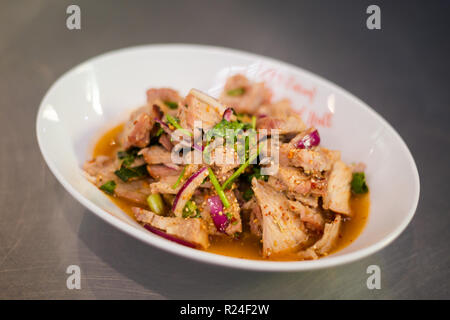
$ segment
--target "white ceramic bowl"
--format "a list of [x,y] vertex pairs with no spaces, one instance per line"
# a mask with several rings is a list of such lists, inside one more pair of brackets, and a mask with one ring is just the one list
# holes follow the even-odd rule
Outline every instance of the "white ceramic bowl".
[[[395,239],[406,227],[414,215],[419,197],[419,177],[415,163],[405,143],[394,129],[380,116],[364,103],[347,92],[326,80],[297,67],[265,57],[223,48],[205,46],[178,45],[150,45],[117,50],[86,61],[67,72],[50,88],[41,103],[37,117],[37,138],[42,153],[51,171],[70,194],[99,217],[117,228],[146,243],[176,254],[199,261],[236,268],[266,271],[310,270],[339,265],[365,257],[383,248]],[[319,128],[324,146],[342,151],[343,160],[347,162],[362,161],[367,164],[366,174],[371,193],[371,210],[368,222],[364,230],[354,243],[333,255],[314,261],[283,262],[257,261],[227,257],[185,247],[157,236],[147,231],[117,207],[82,175],[81,165],[89,158],[94,143],[106,129],[125,120],[131,110],[145,103],[145,90],[151,87],[172,87],[186,94],[190,88],[197,88],[217,97],[227,77],[239,72],[246,74],[249,78],[266,81],[273,91],[276,98],[288,97],[303,114],[304,121]]]

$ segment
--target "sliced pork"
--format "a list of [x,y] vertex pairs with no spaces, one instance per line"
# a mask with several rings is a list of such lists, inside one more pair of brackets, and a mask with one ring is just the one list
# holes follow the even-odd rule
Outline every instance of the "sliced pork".
[[132,209],[135,216],[136,220],[144,224],[148,224],[169,234],[196,245],[204,249],[209,248],[209,242],[207,229],[204,220],[197,218],[190,218],[166,217],[160,216],[150,211],[135,207]]
[[263,256],[267,257],[283,253],[294,251],[300,247],[308,238],[303,224],[299,216],[290,211],[286,198],[281,194],[277,192],[266,183],[255,178],[252,181],[252,187],[261,210],[262,216],[262,228]]
[[117,163],[113,159],[104,156],[100,156],[84,164],[83,168],[88,175],[88,177],[98,188],[110,181],[114,181],[116,185],[114,192],[114,196],[139,204],[143,205],[147,204],[146,199],[151,192],[149,183],[152,182],[146,178],[133,181],[124,182],[113,173],[117,170]]
[[338,213],[334,220],[330,223],[325,224],[324,232],[322,238],[314,244],[313,248],[317,253],[321,255],[325,255],[329,253],[335,247],[337,243],[339,238],[339,234],[342,222],[342,218]]
[[145,148],[139,151],[139,155],[142,155],[146,163],[151,165],[152,164],[165,164],[172,163],[171,152],[164,148],[158,145],[154,145],[147,148]]
[[255,113],[262,104],[269,103],[271,99],[271,91],[262,82],[258,83],[251,83],[243,74],[238,74],[231,77],[226,82],[223,93],[221,94],[220,101],[226,105],[233,108],[238,113]]
[[351,191],[350,185],[352,178],[352,172],[351,168],[341,161],[338,161],[334,163],[332,170],[328,179],[328,183],[326,195],[323,199],[323,205],[324,209],[329,209],[335,212],[347,215],[351,215],[350,201]]
[[129,120],[125,125],[122,137],[122,145],[125,150],[131,147],[137,147],[141,148],[145,147],[149,144],[150,140],[150,133],[152,129],[155,122],[154,119],[159,116],[158,111],[150,105],[148,105],[140,108],[133,112],[130,116]]
[[191,92],[186,96],[185,101],[185,106],[179,108],[177,115],[180,120],[180,125],[184,128],[193,132],[194,124],[195,121],[200,121],[202,126],[203,130],[207,130],[211,128],[216,124],[221,121],[225,108],[216,101],[205,101],[200,99],[199,95],[197,90],[191,90]]
[[300,149],[291,147],[289,143],[282,143],[280,146],[280,164],[283,166],[289,166],[300,167],[304,169],[304,171],[310,172],[314,171],[317,172],[326,171],[330,170],[334,161],[334,158],[330,158],[329,153],[325,151],[320,148],[308,149]]

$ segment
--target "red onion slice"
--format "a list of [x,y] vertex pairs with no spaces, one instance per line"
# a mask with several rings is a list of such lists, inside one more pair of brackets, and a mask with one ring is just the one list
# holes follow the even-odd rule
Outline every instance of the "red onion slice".
[[179,244],[193,248],[196,248],[196,245],[194,244],[167,233],[148,224],[145,224],[144,227],[151,232],[164,238],[171,241],[175,242]]
[[228,108],[224,111],[223,115],[223,119],[227,120],[225,121],[230,121],[233,114],[233,110],[232,108]]
[[311,149],[311,148],[320,144],[320,138],[319,134],[317,130],[314,130],[314,131],[306,135],[299,141],[297,143],[296,147],[300,149]]
[[224,233],[229,224],[229,221],[227,216],[225,215],[224,210],[223,204],[219,196],[212,196],[207,199],[208,204],[210,209],[210,215],[218,231]]
[[[207,174],[207,168],[203,167],[195,173],[190,177],[188,179],[180,189],[177,194],[175,198],[173,203],[172,210],[175,214],[177,217],[177,212],[181,214],[184,207],[184,206],[188,200],[189,200],[190,196],[186,196],[186,192],[188,187],[192,183],[197,183],[199,187],[205,178],[206,178]],[[205,172],[206,170],[206,175],[204,174]],[[181,201],[179,200],[182,199]]]

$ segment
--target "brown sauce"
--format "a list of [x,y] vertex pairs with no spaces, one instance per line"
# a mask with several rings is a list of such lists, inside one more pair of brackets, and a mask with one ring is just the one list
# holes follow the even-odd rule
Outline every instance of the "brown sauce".
[[[212,237],[210,247],[205,251],[217,254],[233,257],[256,260],[264,260],[261,254],[261,243],[259,238],[247,231],[244,231],[239,239],[232,239],[228,237]],[[345,219],[341,229],[340,236],[338,243],[332,252],[336,252],[344,248],[354,242],[364,228],[368,219],[370,208],[370,198],[369,193],[362,195],[352,196],[350,202],[352,213],[353,215],[351,219]],[[119,136],[123,129],[123,123],[111,129],[104,134],[95,145],[93,152],[93,158],[102,155],[113,157],[119,149]],[[131,209],[135,204],[129,201],[110,196],[111,200],[121,209],[131,217],[134,218]],[[284,257],[277,256],[276,260],[287,261],[296,259],[288,255]]]

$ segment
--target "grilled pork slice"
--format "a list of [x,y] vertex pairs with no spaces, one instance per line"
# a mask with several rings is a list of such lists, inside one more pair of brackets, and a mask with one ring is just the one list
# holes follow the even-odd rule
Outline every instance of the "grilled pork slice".
[[330,223],[325,224],[324,232],[322,238],[315,243],[312,248],[314,250],[321,255],[325,255],[329,253],[335,246],[339,238],[339,234],[342,222],[342,218],[341,215],[337,214],[334,220]]
[[233,108],[238,113],[248,113],[252,114],[255,113],[260,105],[270,102],[271,96],[271,91],[267,88],[265,86],[263,82],[255,83],[251,83],[243,74],[238,74],[228,78],[220,98],[220,101],[226,105]]
[[288,99],[284,99],[269,105],[265,105],[261,106],[258,111],[259,115],[257,123],[257,129],[264,129],[268,130],[270,135],[270,130],[275,129],[279,131],[279,134],[295,134],[306,130],[306,126],[299,115],[293,111],[290,101]]
[[300,121],[304,128],[305,126],[298,113],[295,112],[293,108],[289,99],[283,99],[276,102],[269,104],[265,104],[260,106],[257,111],[258,116],[261,117],[268,116],[282,119],[291,116],[296,116]]
[[105,156],[100,156],[85,163],[83,168],[88,175],[88,179],[94,183],[98,187],[100,187],[107,182],[113,180],[116,184],[114,191],[114,195],[120,198],[139,204],[147,204],[146,200],[151,191],[149,185],[150,180],[147,178],[128,182],[124,182],[113,173],[117,169],[117,165],[113,159]]
[[304,195],[308,194],[311,189],[311,182],[309,177],[301,173],[299,169],[294,167],[280,166],[275,176],[269,176],[269,184],[273,185],[277,189],[297,193]]
[[210,160],[210,165],[214,165],[214,168],[218,170],[221,174],[225,174],[236,167],[240,166],[240,164],[237,153],[234,149],[222,146],[218,146],[211,151]]
[[209,242],[207,229],[204,220],[197,218],[191,218],[167,217],[157,215],[152,212],[141,208],[133,207],[132,210],[136,218],[136,220],[144,224],[148,224],[156,228],[164,231],[168,234],[175,236],[181,239],[194,244],[204,249],[208,248]]
[[252,187],[262,214],[262,224],[263,256],[266,257],[273,255],[294,251],[308,238],[303,224],[299,216],[291,212],[286,198],[281,194],[277,192],[266,183],[253,178],[252,183]]
[[150,175],[151,176],[156,179],[159,179],[166,176],[177,176],[180,174],[181,170],[173,168],[171,168],[161,164],[152,164],[154,165],[149,165],[147,166],[147,170]]
[[352,172],[351,168],[347,166],[344,162],[340,161],[336,161],[333,166],[332,170],[328,179],[327,191],[323,199],[323,209],[329,209],[335,212],[351,216],[351,211],[349,202],[351,194],[351,188],[350,184],[352,179]]
[[147,164],[168,164],[172,163],[171,154],[171,152],[162,147],[157,145],[154,145],[147,148],[145,148],[139,151],[139,155],[142,155],[144,159]]
[[334,161],[335,161],[334,154],[330,154],[328,151],[323,148],[318,147],[311,149],[300,149],[292,147],[289,143],[282,143],[280,146],[280,164],[283,166],[288,166],[301,167],[307,172],[317,172],[326,171],[330,170]]
[[[317,208],[319,204],[319,197],[316,195],[311,194],[311,195],[306,196],[292,192],[288,192],[287,195],[288,198],[291,199],[298,201],[300,201],[303,205],[308,206],[313,208]],[[270,177],[269,180],[270,182]]]
[[263,219],[261,210],[255,198],[252,198],[252,199],[248,201],[244,204],[242,208],[244,212],[249,212],[249,224],[251,233],[259,237],[263,236],[262,235],[262,221]]
[[125,125],[122,136],[122,145],[126,150],[130,147],[137,147],[142,148],[148,145],[150,141],[150,133],[155,123],[154,119],[159,116],[159,111],[151,105],[146,105],[132,112],[129,119]]
[[167,115],[176,116],[179,107],[184,105],[184,100],[177,91],[169,88],[152,88],[147,91],[147,104],[158,108],[160,116]]
[[173,149],[173,145],[170,139],[171,139],[169,135],[167,133],[163,133],[159,138],[159,142],[166,150],[171,151]]
[[221,121],[224,110],[225,112],[225,107],[216,100],[194,89],[192,89],[186,97],[184,102],[185,106],[178,108],[178,112],[177,115],[180,120],[181,127],[192,131],[195,121],[201,121],[203,130],[207,131],[216,124]]
[[324,227],[324,220],[321,214],[316,210],[303,205],[298,201],[294,201],[288,200],[289,207],[292,212],[299,214],[302,221],[311,229],[318,231],[322,231]]
[[176,188],[172,188],[172,187],[176,182],[178,178],[179,177],[175,175],[171,175],[169,176],[165,176],[161,177],[159,181],[150,184],[150,187],[151,193],[173,194],[177,194],[180,189],[182,185],[183,184],[179,184]]

